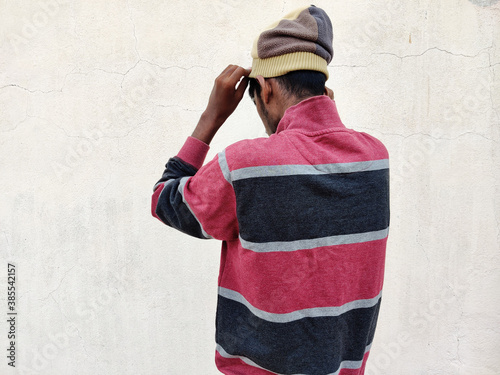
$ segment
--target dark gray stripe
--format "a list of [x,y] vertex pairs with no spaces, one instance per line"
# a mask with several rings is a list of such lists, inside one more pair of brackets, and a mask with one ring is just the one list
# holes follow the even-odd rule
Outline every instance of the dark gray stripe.
[[165,182],[160,182],[155,185],[154,190],[155,191],[159,185],[164,184],[163,188],[158,197],[157,204],[155,208],[155,213],[158,215],[159,202],[161,201],[163,193],[167,190],[166,187],[175,180],[173,179],[172,179]]
[[[250,167],[238,169],[231,172],[231,180],[235,181],[248,178],[284,176],[295,175],[320,175],[327,174],[350,173],[388,169],[389,165],[388,159],[382,159],[378,160],[346,163],[337,163],[313,165],[278,165],[266,166]],[[224,156],[224,161],[228,171],[227,163]],[[218,162],[221,164],[221,158]]]
[[184,189],[185,185],[187,182],[192,176],[189,176],[181,178],[178,188],[178,192],[181,194],[183,202],[187,207],[191,213],[198,223],[202,232],[203,236],[207,239],[211,239],[214,237],[212,237],[206,233],[202,226],[200,222],[190,207],[184,196]]
[[164,184],[163,190],[160,193],[159,198],[158,196],[158,201],[159,201],[161,196],[166,189],[165,189],[168,185],[174,181],[176,180],[172,179],[171,180],[160,182],[159,182],[154,186],[153,190],[156,191],[156,190],[160,185]]
[[221,287],[219,287],[219,295],[242,304],[248,308],[254,315],[264,320],[275,323],[286,323],[291,322],[305,318],[324,317],[332,317],[341,315],[353,309],[368,308],[375,306],[381,298],[381,292],[375,297],[371,299],[362,299],[349,302],[341,306],[311,308],[295,311],[288,313],[272,313],[261,310],[252,305],[239,293],[235,291]]
[[245,249],[257,252],[292,251],[312,249],[320,247],[359,243],[383,239],[388,236],[389,227],[382,230],[370,232],[343,235],[339,235],[320,238],[300,240],[290,241],[281,241],[258,243],[247,241],[241,238],[239,238],[242,245]]
[[[341,366],[342,361],[362,361],[365,354],[366,346],[372,342],[381,300],[373,307],[353,309],[338,316],[309,317],[284,323],[271,322],[256,316],[243,304],[225,297],[218,295],[216,326],[217,328],[216,341],[228,354],[245,356],[261,366],[278,373],[291,374],[320,374],[335,373]],[[283,361],[283,355],[301,359],[299,361]],[[351,367],[354,363],[345,363]]]

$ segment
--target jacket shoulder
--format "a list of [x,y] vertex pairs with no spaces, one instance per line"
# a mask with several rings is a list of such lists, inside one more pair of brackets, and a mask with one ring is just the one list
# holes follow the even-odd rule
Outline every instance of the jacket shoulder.
[[273,135],[268,138],[259,138],[243,140],[235,143],[227,147],[224,151],[226,160],[231,171],[234,170],[248,167],[285,164],[290,160],[287,150],[290,150],[291,146],[286,138],[278,135]]

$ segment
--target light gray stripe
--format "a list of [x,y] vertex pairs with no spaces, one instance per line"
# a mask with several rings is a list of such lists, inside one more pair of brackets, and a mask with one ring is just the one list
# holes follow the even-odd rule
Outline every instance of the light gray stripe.
[[214,237],[212,237],[206,233],[197,217],[196,216],[189,205],[184,196],[184,189],[185,185],[191,176],[188,176],[181,178],[178,188],[178,192],[181,194],[183,202],[188,208],[191,213],[198,223],[202,232],[203,235],[206,239],[210,239]]
[[383,239],[387,237],[389,228],[387,228],[382,230],[370,232],[343,235],[339,235],[319,238],[291,241],[279,241],[260,243],[251,242],[239,237],[241,244],[245,249],[257,252],[293,251],[311,249],[325,246],[329,246],[349,244],[359,243]]
[[222,357],[232,359],[234,358],[242,360],[242,361],[251,366],[254,367],[273,373],[273,374],[282,375],[271,371],[264,368],[258,365],[254,362],[244,356],[232,355],[228,353],[218,344],[217,343],[216,348],[216,349]]
[[[174,181],[174,179],[171,179],[166,181],[160,182],[159,182],[154,186],[153,191],[156,191],[157,187],[158,187],[163,184],[164,184],[164,188],[168,185]],[[163,190],[160,194],[160,197],[163,192]]]
[[262,177],[270,177],[294,175],[320,175],[325,174],[348,173],[371,171],[385,169],[389,168],[389,163],[388,159],[380,159],[371,161],[344,163],[321,164],[315,165],[278,165],[266,166],[250,167],[238,169],[231,172],[231,177],[233,181],[249,178]]
[[[363,360],[357,361],[350,361],[346,360],[341,362],[339,369],[334,373],[328,374],[329,375],[338,375],[342,369],[357,369],[361,368],[363,364]],[[364,356],[368,352],[369,352],[371,348],[371,344],[365,348]]]
[[341,315],[351,310],[361,308],[369,308],[375,306],[381,298],[381,292],[376,297],[369,299],[363,299],[352,301],[340,306],[311,308],[295,311],[288,313],[270,313],[259,309],[250,304],[241,294],[235,291],[221,287],[220,286],[218,291],[219,295],[242,304],[246,307],[256,316],[264,320],[275,323],[287,323],[304,318],[325,317],[333,317]]
[[224,150],[218,153],[218,162],[224,177],[231,185],[232,183],[231,172],[230,172],[225,153],[225,150]]
[[[237,355],[232,355],[228,353],[223,349],[221,345],[217,344],[216,347],[217,352],[223,357],[229,359],[236,358],[241,360],[247,364],[254,367],[270,372],[277,375],[286,375],[271,371],[260,366],[246,357]],[[341,361],[339,368],[336,372],[325,375],[338,375],[342,369],[359,369],[363,364],[363,360],[359,361]],[[365,354],[370,351],[371,347],[370,343],[365,349],[364,355]],[[308,375],[306,374],[290,374],[293,375]]]

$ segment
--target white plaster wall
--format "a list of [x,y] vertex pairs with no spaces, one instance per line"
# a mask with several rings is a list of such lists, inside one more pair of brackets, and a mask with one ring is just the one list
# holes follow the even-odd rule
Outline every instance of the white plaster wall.
[[[250,67],[250,45],[260,29],[292,9],[307,4],[302,1],[227,0],[203,1],[80,1],[58,0],[16,1],[0,0],[0,322],[0,352],[7,352],[6,278],[8,261],[18,265],[17,369],[10,368],[4,355],[0,356],[0,374],[217,374],[214,364],[214,320],[220,243],[188,238],[159,223],[150,216],[150,195],[167,159],[178,151],[204,109],[214,79],[229,62]],[[333,20],[335,39],[330,81],[342,119],[348,127],[372,133],[386,143],[392,158],[392,215],[383,306],[367,372],[371,375],[393,374],[500,375],[499,175],[500,107],[500,2],[483,0],[456,0],[362,1],[318,0],[314,4],[325,9]],[[245,99],[214,140],[209,157],[238,139],[265,135],[251,100]]]

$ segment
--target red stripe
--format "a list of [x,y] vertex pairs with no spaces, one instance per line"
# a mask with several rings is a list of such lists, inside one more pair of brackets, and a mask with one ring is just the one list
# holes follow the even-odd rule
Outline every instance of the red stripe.
[[239,292],[253,306],[264,311],[274,313],[286,313],[307,308],[339,306],[355,300],[374,298],[381,292],[383,280],[386,239],[363,243],[333,246],[292,252],[281,252],[259,253],[243,249],[232,242],[227,250],[232,256],[226,258],[220,286]]
[[208,145],[194,137],[188,137],[185,142],[183,146],[177,155],[178,158],[191,165],[197,169],[200,169],[203,164],[207,153],[209,149]]
[[156,213],[157,204],[158,204],[159,197],[164,187],[164,183],[162,183],[156,188],[152,196],[151,209],[152,216],[156,217],[157,219],[161,221],[161,220]]
[[234,191],[231,185],[225,179],[218,163],[218,158],[216,157],[203,168],[198,171],[195,176],[191,177],[184,187],[184,198],[188,202],[193,213],[202,225],[204,230],[214,238],[223,240],[234,239],[238,237],[239,229],[236,214],[236,200]]
[[[244,140],[230,146],[226,149],[226,156],[230,171],[242,168],[260,166],[283,165],[312,165],[369,161],[389,158],[387,151],[380,141],[364,133],[357,133],[347,129],[343,129],[314,138],[314,146],[312,143],[311,138],[291,132],[284,135],[278,134],[266,139],[259,138],[252,140]],[[249,156],[242,158],[241,154]],[[339,150],[333,153],[332,150]]]
[[366,352],[364,356],[362,366],[358,369],[342,369],[339,373],[339,375],[364,375],[366,365],[369,354],[369,352]]
[[219,352],[216,351],[216,356],[215,360],[217,368],[224,374],[229,375],[275,375],[275,373],[271,372],[251,366],[247,364],[238,358],[226,358],[221,356]]

